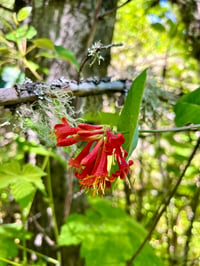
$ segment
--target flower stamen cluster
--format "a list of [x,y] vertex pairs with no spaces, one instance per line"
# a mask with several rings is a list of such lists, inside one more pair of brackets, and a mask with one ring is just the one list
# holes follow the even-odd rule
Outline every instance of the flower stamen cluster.
[[[77,143],[81,141],[86,142],[85,146],[79,154],[74,158],[69,159],[68,162],[69,166],[76,168],[75,175],[79,180],[80,185],[81,189],[91,190],[94,194],[98,194],[103,195],[106,188],[111,188],[111,183],[114,182],[117,177],[124,179],[127,177],[127,173],[131,174],[130,166],[133,164],[133,160],[126,161],[125,157],[128,155],[126,151],[121,145],[126,141],[121,133],[114,134],[108,126],[105,131],[102,125],[93,125],[80,123],[75,127],[71,127],[66,118],[63,117],[61,120],[62,124],[55,124],[54,131],[56,136],[57,146],[69,146],[73,144]],[[113,163],[118,163],[118,169],[113,173],[109,174],[108,163],[108,159],[109,155],[113,157]]]

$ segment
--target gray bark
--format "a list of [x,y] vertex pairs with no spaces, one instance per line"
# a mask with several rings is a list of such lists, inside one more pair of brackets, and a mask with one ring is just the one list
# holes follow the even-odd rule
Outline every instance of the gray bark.
[[[57,45],[61,45],[70,50],[74,53],[80,63],[87,54],[87,48],[91,46],[94,42],[101,40],[102,44],[106,45],[112,42],[116,11],[117,0],[87,0],[83,1],[79,0],[26,0],[26,4],[33,6],[33,13],[30,24],[34,26],[38,33],[36,38],[49,38]],[[61,226],[66,210],[66,202],[72,204],[68,208],[67,213],[74,211],[83,213],[86,207],[84,198],[82,196],[75,200],[72,200],[72,193],[68,191],[69,180],[66,180],[66,172],[58,162],[52,161],[51,164],[52,165],[53,177],[52,181],[55,205],[55,210],[57,214],[59,226]],[[51,61],[43,58],[38,58],[36,62],[41,68],[45,67],[49,69],[49,76],[46,80],[52,80],[60,78],[62,76],[69,79],[76,79],[77,74],[74,67],[66,61],[56,60]],[[110,62],[110,52],[108,48],[107,50],[103,51],[104,60],[100,68],[96,62],[90,69],[87,64],[83,70],[84,77],[93,76],[103,77],[106,76],[108,66]],[[62,265],[74,266],[84,265],[84,260],[79,257],[79,252],[80,247],[72,247],[63,248],[62,253],[63,260]],[[38,195],[32,209],[33,214],[41,213],[42,215],[39,222],[43,228],[47,228],[50,221],[46,215],[45,211],[47,207],[43,202],[40,195]],[[39,249],[40,252],[55,257],[55,249],[43,241],[42,245]],[[100,14],[112,9],[116,10],[105,17],[97,18]],[[15,8],[17,11],[18,3],[23,5],[24,0],[15,0]],[[35,236],[38,232],[33,223],[30,227]],[[29,246],[34,249],[32,241]],[[49,233],[52,237],[51,227]]]
[[[38,33],[37,37],[49,38],[57,45],[62,45],[73,52],[80,63],[86,54],[88,48],[93,43],[99,40],[104,44],[108,44],[112,42],[113,31],[115,22],[115,11],[108,16],[98,19],[97,16],[111,9],[116,8],[117,0],[104,1],[93,0],[80,1],[76,0],[68,0],[64,1],[60,0],[48,0],[50,1],[42,0],[41,1],[35,0],[33,2],[33,15],[31,24],[37,29]],[[70,78],[76,78],[76,72],[74,67],[67,62],[59,60],[54,60],[50,65],[48,60],[40,59],[40,66],[48,67],[50,72],[49,75],[50,79],[54,79],[63,76]],[[97,63],[90,69],[87,65],[83,71],[85,77],[93,75],[101,77],[105,76],[107,72],[107,68],[110,62],[110,50],[102,52],[105,59],[100,68]],[[102,2],[98,13],[97,11],[97,7]]]

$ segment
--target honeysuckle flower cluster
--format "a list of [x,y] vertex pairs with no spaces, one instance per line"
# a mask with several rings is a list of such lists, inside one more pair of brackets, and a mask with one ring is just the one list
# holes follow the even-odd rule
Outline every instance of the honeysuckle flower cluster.
[[[130,166],[133,164],[133,160],[126,161],[125,157],[128,155],[126,151],[121,145],[126,141],[121,133],[114,134],[108,126],[105,130],[102,125],[93,125],[81,123],[76,126],[78,127],[71,127],[69,123],[64,116],[61,120],[62,124],[55,124],[54,131],[56,136],[57,146],[69,146],[73,144],[77,143],[81,141],[86,142],[86,145],[78,155],[77,157],[69,159],[68,164],[76,169],[75,175],[79,180],[80,185],[81,189],[91,190],[94,194],[98,194],[103,195],[106,188],[111,188],[111,184],[118,176],[122,179],[127,178],[127,173],[131,174]],[[113,164],[118,164],[118,169],[113,173],[109,173],[110,170],[108,166],[108,162],[111,158]]]

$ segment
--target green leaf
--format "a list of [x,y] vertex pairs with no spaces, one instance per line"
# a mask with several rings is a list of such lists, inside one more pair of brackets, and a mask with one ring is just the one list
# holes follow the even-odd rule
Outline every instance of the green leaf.
[[[105,199],[93,198],[90,203],[93,207],[87,210],[86,215],[74,214],[70,215],[61,229],[61,233],[59,237],[59,246],[67,245],[65,246],[81,244],[81,256],[85,258],[85,265],[89,266],[93,265],[97,266],[108,265],[126,265],[126,261],[130,258],[137,249],[147,234],[145,229],[124,212],[121,208],[113,207],[111,202]],[[147,243],[142,250],[134,262],[134,266],[153,266],[151,265],[159,266],[163,265],[162,261],[155,255],[151,246]]]
[[31,6],[27,6],[22,8],[21,8],[18,13],[17,16],[17,20],[20,22],[25,20],[30,14],[32,10],[32,7]]
[[37,30],[32,26],[28,27],[28,29],[24,37],[28,39],[29,40],[30,40],[37,34]]
[[123,134],[125,138],[125,142],[124,147],[128,153],[129,157],[130,156],[136,144],[137,143],[133,144],[134,142],[134,137],[136,142],[137,140],[137,127],[140,108],[141,103],[145,85],[146,77],[146,71],[148,70],[144,70],[133,82],[126,98],[126,100],[119,119],[118,126],[118,131],[123,133]]
[[16,42],[19,41],[21,41],[22,38],[32,39],[37,33],[36,29],[32,26],[28,27],[28,25],[24,25],[20,27],[16,29],[16,30],[9,33],[5,35],[6,39]]
[[137,124],[133,138],[130,146],[130,150],[129,148],[130,151],[128,155],[129,158],[131,154],[137,146],[138,140],[139,135],[138,124]]
[[28,60],[26,62],[27,67],[32,70],[36,71],[39,67],[40,66],[32,61]]
[[[0,188],[4,188],[8,186],[9,185],[17,183],[15,182],[24,181],[32,184],[36,187],[43,192],[45,192],[45,189],[41,179],[42,176],[46,175],[39,167],[31,165],[32,164],[26,164],[21,167],[19,163],[20,162],[14,161],[11,162],[6,164],[1,165],[0,168]],[[26,189],[26,187],[23,188]]]
[[[0,240],[1,238],[0,245],[0,257],[5,259],[9,259],[14,258],[16,257],[18,253],[18,249],[17,246],[14,241],[15,238],[22,239],[23,237],[22,233],[23,234],[25,233],[22,227],[23,226],[16,223],[12,223],[14,224],[6,224],[0,225]],[[8,265],[8,264],[0,260],[0,266],[4,266]]]
[[200,87],[192,92],[185,95],[180,98],[174,108],[175,114],[176,114],[175,118],[175,122],[177,126],[181,126],[192,123],[195,124],[199,124],[200,122]]
[[56,54],[52,54],[47,52],[41,52],[37,54],[37,57],[43,56],[41,57],[52,58],[50,59],[54,58],[58,58],[54,55]]
[[158,31],[160,32],[164,32],[165,31],[165,27],[160,23],[155,23],[151,24],[152,27],[153,28]]
[[24,215],[28,215],[37,187],[42,193],[46,194],[45,193],[45,188],[41,179],[41,177],[45,175],[45,173],[38,167],[34,166],[30,164],[23,165],[21,168],[20,164],[16,161],[13,161],[13,162],[5,164],[0,166],[0,188],[4,188],[10,185],[11,189],[11,192],[15,199],[20,205],[24,212]]
[[101,124],[113,126],[117,126],[119,118],[119,114],[117,113],[101,112],[98,113],[94,115],[93,113],[86,113],[83,117],[83,119],[87,121],[89,123]]
[[54,50],[54,45],[52,41],[50,39],[46,38],[37,38],[39,39],[36,39],[32,42],[39,48],[41,48],[50,50]]
[[20,205],[22,208],[23,209],[28,208],[27,211],[29,214],[29,210],[31,206],[36,190],[36,188],[30,183],[26,181],[22,180],[18,181],[18,182],[11,185],[11,192],[15,199]]
[[58,46],[54,45],[54,50],[55,48],[56,53],[58,56],[58,58],[68,61],[69,61],[74,64],[77,70],[78,70],[79,66],[79,64],[75,57],[74,53],[71,51],[67,49],[62,46]]

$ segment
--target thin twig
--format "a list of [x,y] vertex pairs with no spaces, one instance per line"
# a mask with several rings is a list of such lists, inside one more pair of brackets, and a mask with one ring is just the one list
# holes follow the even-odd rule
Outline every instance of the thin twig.
[[89,37],[87,43],[86,50],[88,50],[88,49],[92,44],[94,40],[94,37],[95,35],[98,22],[98,18],[102,3],[102,0],[98,0],[96,9],[95,11],[94,20],[91,28]]
[[[158,210],[158,213],[154,221],[150,230],[145,238],[139,247],[133,255],[127,262],[126,264],[127,266],[131,266],[136,257],[137,257],[143,248],[144,246],[150,238],[160,219],[163,214],[166,210],[172,198],[176,192],[184,176],[186,171],[190,165],[192,160],[198,149],[200,145],[200,137],[199,137],[195,146],[180,176],[178,179],[176,184],[168,197],[168,198],[164,203],[164,205],[161,209],[162,203]],[[159,210],[160,208],[160,212]]]
[[55,246],[55,242],[49,237],[45,230],[38,222],[36,217],[32,216],[31,219],[35,225],[38,230],[43,234],[45,240],[49,246]]
[[0,3],[0,8],[1,8],[5,10],[10,12],[14,12],[14,9],[13,9],[6,7],[1,4]]
[[127,1],[120,5],[115,8],[114,8],[103,13],[98,16],[98,19],[100,19],[108,15],[109,15],[119,9],[127,4],[133,0],[127,0]]
[[188,131],[192,130],[196,130],[200,129],[200,124],[196,124],[194,125],[186,126],[174,128],[158,129],[149,129],[145,130],[141,129],[140,128],[139,133],[162,133],[175,132]]
[[[112,47],[116,47],[123,46],[123,44],[121,43],[113,44],[103,45],[99,42],[95,43],[91,48],[88,48],[88,50],[87,55],[83,59],[80,65],[77,77],[77,81],[79,85],[80,80],[80,76],[85,65],[88,60],[92,58],[90,57],[95,57],[101,50],[108,49]],[[91,55],[91,50],[92,52],[93,55]]]
[[[27,248],[26,249],[27,252],[36,254],[37,256],[43,258],[45,261],[58,265],[59,261],[58,263],[58,260],[55,259],[47,256],[47,255],[42,254],[34,250]],[[18,248],[23,250],[24,248],[23,246],[19,245],[18,244]]]
[[197,209],[199,205],[200,189],[200,174],[196,183],[197,189],[195,193],[191,203],[192,213],[192,217],[190,221],[190,224],[185,234],[186,237],[187,235],[187,238],[184,249],[184,257],[183,266],[189,265],[188,264],[188,256],[190,248],[190,244],[189,246],[192,236],[192,230],[193,226],[196,216]]

